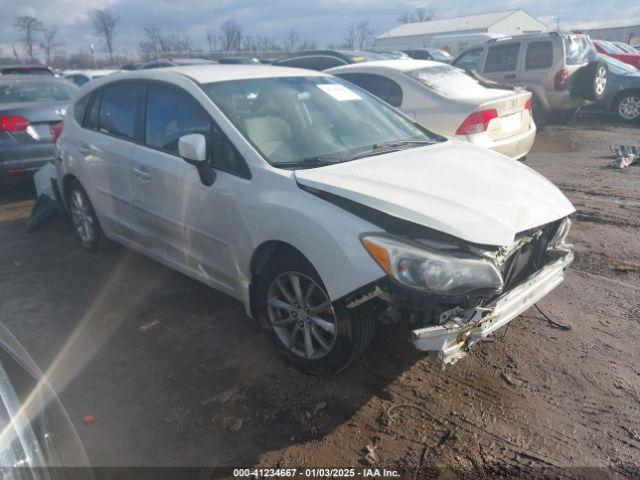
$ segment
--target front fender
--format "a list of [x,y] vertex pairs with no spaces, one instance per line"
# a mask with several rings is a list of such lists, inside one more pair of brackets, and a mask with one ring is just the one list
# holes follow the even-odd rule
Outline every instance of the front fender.
[[[360,242],[359,235],[364,232],[378,232],[379,228],[354,215],[349,213],[334,205],[306,192],[300,190],[290,198],[278,197],[280,201],[262,205],[257,215],[261,220],[255,234],[255,245],[258,246],[269,241],[279,241],[287,243],[299,250],[312,264],[320,276],[332,301],[384,276],[384,272],[373,260]],[[247,274],[250,270],[250,261],[241,267]]]

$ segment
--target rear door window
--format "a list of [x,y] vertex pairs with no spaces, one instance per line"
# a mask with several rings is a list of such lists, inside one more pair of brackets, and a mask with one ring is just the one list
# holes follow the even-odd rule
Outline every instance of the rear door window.
[[553,63],[553,45],[551,41],[536,41],[528,44],[526,53],[525,70],[543,69],[551,67]]
[[352,73],[348,74],[340,74],[339,76],[364,89],[393,106],[398,107],[402,104],[403,93],[399,84],[393,80],[381,75],[364,73]]
[[503,72],[509,72],[517,70],[518,59],[520,48],[520,43],[510,43],[512,44],[496,45],[489,47],[485,64],[484,73]]
[[142,83],[133,83],[125,82],[108,86],[103,89],[102,98],[98,121],[100,130],[113,135],[133,140],[136,136],[136,126],[139,121],[144,90]]
[[464,53],[455,60],[454,65],[464,70],[477,71],[479,68],[482,57],[483,49],[473,49],[475,50],[470,50]]

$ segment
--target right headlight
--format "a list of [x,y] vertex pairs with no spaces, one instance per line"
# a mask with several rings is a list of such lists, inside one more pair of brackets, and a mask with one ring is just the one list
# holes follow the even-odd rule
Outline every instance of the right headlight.
[[504,286],[502,275],[498,269],[490,260],[472,255],[449,251],[441,251],[419,245],[410,244],[403,241],[385,236],[372,234],[362,237],[362,243],[373,258],[387,274],[403,285],[423,291],[441,295],[462,295],[478,290],[487,290],[498,291]]

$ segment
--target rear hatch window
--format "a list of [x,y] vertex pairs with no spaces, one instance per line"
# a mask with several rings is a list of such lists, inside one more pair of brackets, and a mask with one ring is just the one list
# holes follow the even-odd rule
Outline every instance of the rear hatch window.
[[593,61],[596,57],[596,52],[588,37],[580,36],[567,36],[563,38],[565,54],[565,59],[566,65],[581,65]]

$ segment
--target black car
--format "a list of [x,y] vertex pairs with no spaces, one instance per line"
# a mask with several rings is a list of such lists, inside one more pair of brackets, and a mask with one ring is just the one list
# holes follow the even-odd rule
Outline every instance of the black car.
[[62,121],[68,105],[78,89],[68,81],[42,76],[0,76],[0,174],[29,172],[36,170],[54,157],[54,142],[61,131]]
[[215,64],[219,63],[213,60],[197,58],[176,58],[174,59],[160,59],[149,62],[143,65],[140,69],[145,69],[162,68],[176,66],[200,65]]
[[367,61],[386,60],[387,58],[379,54],[372,52],[357,50],[317,50],[311,51],[298,52],[290,56],[272,62],[272,65],[302,68],[319,71],[343,65]]
[[410,58],[421,60],[428,60],[437,61],[445,63],[451,63],[453,59],[452,55],[445,50],[437,48],[421,48],[419,49],[413,49],[403,50],[403,53],[407,54]]
[[40,65],[5,65],[0,67],[0,75],[37,75],[54,76],[54,72],[48,67]]
[[226,57],[217,59],[217,62],[221,64],[261,64],[260,60],[256,58],[252,57]]

